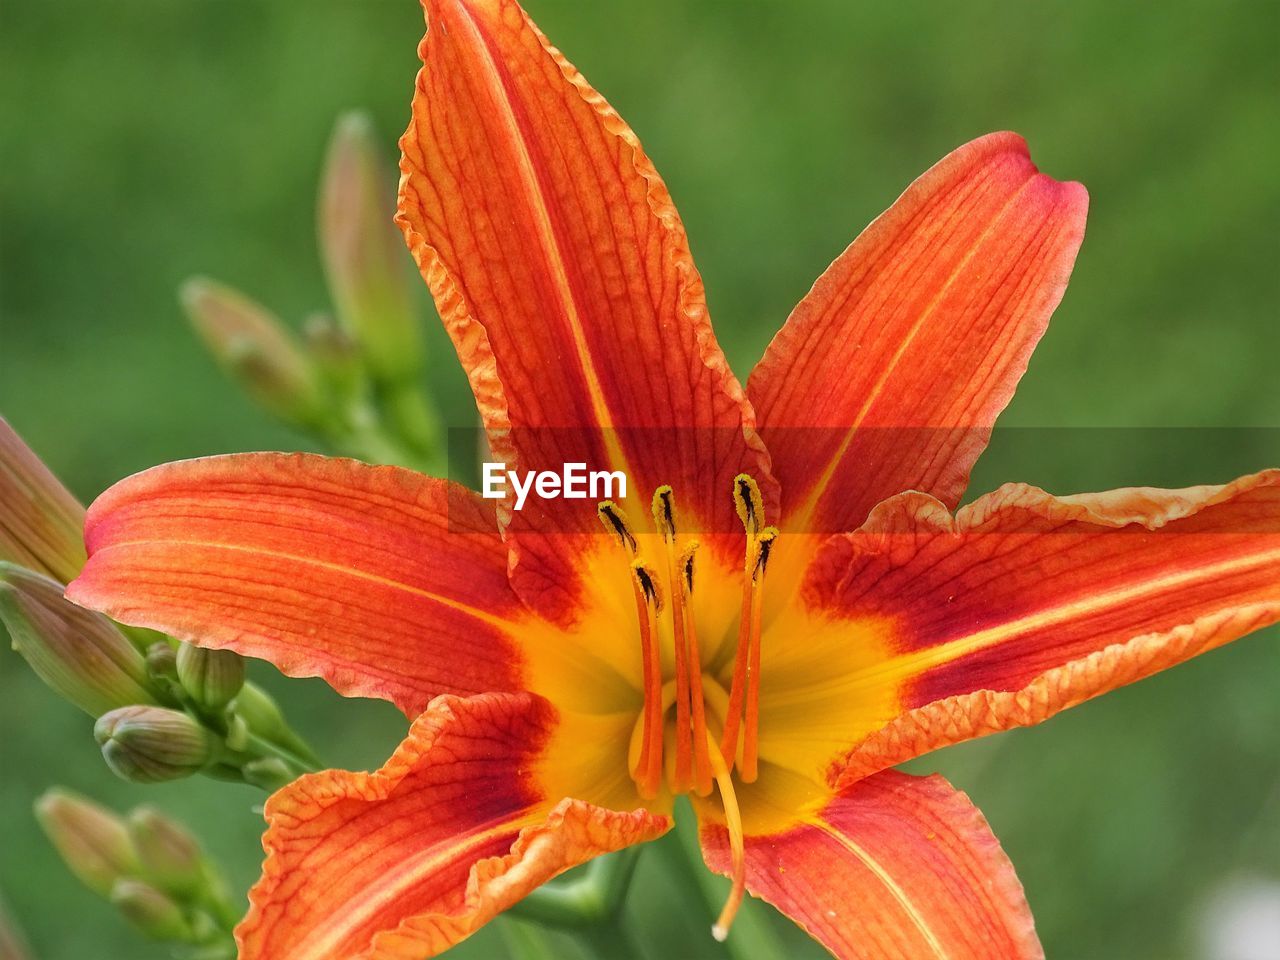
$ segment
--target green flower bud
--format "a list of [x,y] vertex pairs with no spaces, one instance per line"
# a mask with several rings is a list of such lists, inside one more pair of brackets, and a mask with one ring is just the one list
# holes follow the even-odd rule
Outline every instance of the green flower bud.
[[143,869],[148,877],[160,888],[183,897],[189,897],[207,884],[206,863],[199,845],[195,838],[178,823],[151,807],[143,806],[131,811],[126,820],[126,827]]
[[44,573],[65,584],[75,578],[87,559],[82,537],[85,510],[4,420],[0,418],[0,514],[0,561],[7,561]]
[[125,635],[105,616],[76,606],[63,598],[63,585],[49,578],[8,563],[0,563],[0,619],[8,629],[13,645],[44,683],[65,699],[95,717],[123,705],[156,702],[144,659]]
[[227,705],[239,692],[244,685],[245,667],[243,658],[232,650],[207,649],[183,643],[179,645],[176,655],[177,677],[184,688],[200,706],[210,710],[218,710]]
[[213,750],[208,731],[186,713],[159,707],[131,706],[114,710],[101,716],[94,727],[94,734],[109,767],[123,779],[143,783],[158,782],[186,777],[198,771],[211,760]]
[[319,192],[318,231],[322,256],[339,320],[360,345],[369,369],[376,379],[388,384],[415,379],[421,369],[424,350],[420,320],[413,308],[414,289],[403,239],[394,225],[395,185],[390,169],[382,164],[371,122],[363,113],[350,113],[339,118],[331,139]]
[[190,942],[193,938],[193,931],[179,904],[160,890],[142,881],[134,879],[121,879],[116,882],[110,893],[111,901],[130,922],[146,935],[156,940]]
[[88,887],[103,896],[109,895],[115,883],[123,877],[135,876],[142,870],[139,858],[124,821],[112,812],[74,793],[56,788],[45,793],[35,804],[36,819],[70,871]]
[[173,646],[167,641],[157,641],[148,646],[145,657],[148,673],[153,677],[171,679],[177,679],[177,665],[176,652]]
[[328,419],[328,405],[317,369],[282,322],[264,307],[231,288],[203,278],[192,278],[181,287],[180,298],[195,329],[220,365],[262,406],[285,421],[310,429],[320,426]]

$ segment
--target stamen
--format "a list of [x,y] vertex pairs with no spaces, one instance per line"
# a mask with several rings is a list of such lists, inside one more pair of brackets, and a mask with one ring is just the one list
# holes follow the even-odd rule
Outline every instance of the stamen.
[[625,514],[617,504],[610,500],[599,502],[597,509],[597,514],[606,531],[615,537],[621,546],[633,557],[638,553],[638,544]]
[[[734,480],[734,499],[738,514],[743,523],[747,541],[744,562],[744,582],[737,643],[728,709],[721,741],[721,752],[725,761],[731,765],[737,762],[744,781],[749,782],[757,777],[756,749],[758,740],[759,652],[762,609],[762,582],[770,548],[779,531],[772,527],[761,529],[764,520],[763,501],[758,486],[750,476],[741,473]],[[739,760],[739,730],[746,712],[746,731]]]
[[662,774],[663,729],[662,720],[662,683],[658,644],[657,615],[662,608],[662,598],[653,572],[638,560],[632,563],[633,581],[641,638],[644,697],[644,739],[638,766],[632,773],[642,796],[649,799],[657,796]]
[[689,684],[692,712],[692,726],[691,735],[694,757],[694,788],[699,796],[707,796],[712,790],[712,777],[707,745],[708,741],[701,671],[700,651],[696,632],[695,621],[690,608],[694,579],[694,558],[699,546],[698,541],[692,541],[681,554],[679,591],[682,595],[683,607],[684,632],[688,649]]
[[745,730],[740,774],[744,782],[754,782],[758,775],[757,751],[758,745],[760,667],[761,641],[762,584],[772,546],[779,532],[776,527],[769,527],[761,531],[758,541],[756,566],[752,576],[753,583],[751,613],[750,648],[747,672],[745,715]]
[[675,549],[676,541],[676,520],[673,490],[668,484],[657,488],[650,504],[655,526],[663,540],[666,556],[667,582],[671,585],[676,692],[675,762],[671,787],[674,793],[684,793],[688,791],[690,781],[691,749],[689,659],[685,636],[684,590],[678,582],[679,570]]
[[732,923],[742,901],[745,889],[745,852],[744,835],[741,817],[729,770],[709,732],[707,738],[711,760],[716,782],[721,794],[730,841],[732,870],[732,889],[712,929],[712,935],[719,942],[725,941]]

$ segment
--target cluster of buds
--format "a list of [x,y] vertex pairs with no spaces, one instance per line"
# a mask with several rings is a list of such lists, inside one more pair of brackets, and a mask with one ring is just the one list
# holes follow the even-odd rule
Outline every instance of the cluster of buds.
[[138,807],[124,817],[68,791],[56,789],[45,794],[36,804],[36,817],[70,871],[89,888],[112,903],[126,919],[151,939],[203,947],[202,956],[230,956],[235,951],[230,936],[236,917],[222,877],[191,834],[179,824],[150,807]]
[[438,470],[438,424],[421,386],[425,351],[409,261],[393,219],[395,183],[379,154],[371,123],[362,113],[340,117],[332,136],[319,191],[318,218],[319,244],[336,320],[322,313],[308,317],[300,338],[273,312],[239,291],[205,278],[192,278],[181,288],[180,299],[195,329],[220,366],[260,405],[278,418],[340,452],[376,462],[399,462]]
[[74,605],[64,598],[64,583],[75,576],[85,560],[79,534],[85,510],[4,421],[0,420],[0,617],[14,647],[51,690],[96,719],[94,733],[108,767],[125,780],[148,783],[177,779],[199,772],[274,789],[310,766],[315,758],[289,727],[268,694],[245,680],[245,661],[235,652],[197,648],[150,631],[126,630],[101,614]]

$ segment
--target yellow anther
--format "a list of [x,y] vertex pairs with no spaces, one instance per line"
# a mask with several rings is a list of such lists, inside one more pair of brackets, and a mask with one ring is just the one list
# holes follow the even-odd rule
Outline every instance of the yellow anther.
[[779,534],[778,527],[770,526],[760,531],[756,541],[757,547],[756,561],[752,573],[752,579],[758,581],[765,573],[772,546]]
[[682,552],[679,565],[681,577],[681,586],[686,599],[692,596],[694,587],[694,564],[695,556],[700,546],[699,541],[691,541]]
[[749,537],[758,534],[763,521],[764,509],[762,496],[759,487],[752,477],[746,474],[739,474],[734,479],[733,495],[738,515]]
[[624,512],[616,503],[610,500],[599,502],[597,509],[597,514],[606,531],[614,537],[622,547],[634,557],[638,550],[638,545],[634,534]]
[[664,607],[664,597],[660,583],[653,570],[641,560],[635,560],[631,565],[633,577],[646,602],[652,606],[655,613],[661,613]]
[[655,490],[652,500],[652,513],[656,529],[666,542],[674,540],[676,533],[676,525],[674,499],[672,488],[668,485],[662,485]]

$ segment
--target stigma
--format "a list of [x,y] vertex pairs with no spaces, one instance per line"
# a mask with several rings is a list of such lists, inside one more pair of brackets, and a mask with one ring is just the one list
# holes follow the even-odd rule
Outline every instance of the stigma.
[[[731,493],[744,531],[741,602],[728,693],[715,678],[703,675],[703,653],[692,608],[700,542],[681,533],[674,490],[665,484],[653,493],[650,516],[657,538],[647,537],[643,548],[627,515],[612,501],[602,501],[597,508],[600,521],[627,559],[635,604],[643,705],[632,733],[627,767],[641,797],[653,800],[665,789],[672,794],[693,793],[704,798],[718,789],[732,850],[733,888],[712,933],[724,940],[745,891],[744,832],[733,780],[752,783],[758,776],[761,623],[765,573],[778,529],[767,525],[760,488],[748,474],[736,476]],[[670,636],[675,676],[663,677],[662,642]]]

